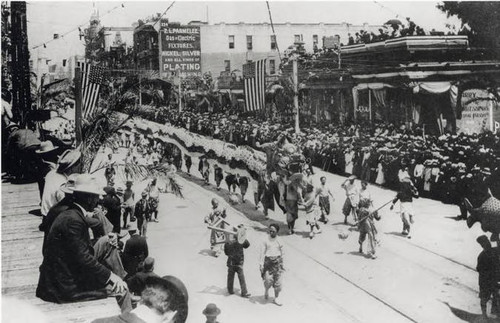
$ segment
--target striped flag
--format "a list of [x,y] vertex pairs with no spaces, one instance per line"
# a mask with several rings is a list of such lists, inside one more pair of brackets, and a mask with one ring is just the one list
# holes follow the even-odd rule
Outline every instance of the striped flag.
[[103,68],[85,63],[79,63],[81,70],[81,84],[82,112],[82,119],[86,120],[94,114],[95,112],[98,100],[100,87],[103,80]]
[[259,110],[264,109],[265,105],[265,73],[266,59],[251,62],[243,65],[244,90],[245,102],[245,111],[255,111]]

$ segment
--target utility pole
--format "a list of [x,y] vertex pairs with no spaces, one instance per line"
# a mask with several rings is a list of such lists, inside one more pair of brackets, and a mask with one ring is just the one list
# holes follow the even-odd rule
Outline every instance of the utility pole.
[[182,111],[182,87],[181,89],[182,83],[181,74],[179,70],[179,83],[178,87],[179,95],[179,113],[183,112]]
[[81,71],[80,67],[76,67],[75,70],[75,131],[76,147],[78,147],[82,141],[82,102],[81,79]]
[[[20,123],[21,127],[26,126],[26,119],[28,112],[32,109],[31,105],[30,76],[29,57],[27,29],[26,8],[26,2],[14,1],[11,4],[11,38],[12,44],[11,48],[12,66],[12,103],[14,119]],[[34,125],[30,125],[31,129]]]
[[293,63],[293,80],[294,100],[294,106],[296,114],[295,119],[295,133],[300,133],[299,120],[299,112],[298,91],[298,65],[297,67],[298,62],[297,57],[294,57],[292,61]]

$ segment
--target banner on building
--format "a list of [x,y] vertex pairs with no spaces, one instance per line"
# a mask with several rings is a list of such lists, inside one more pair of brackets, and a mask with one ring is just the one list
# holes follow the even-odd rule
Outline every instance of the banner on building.
[[201,57],[200,30],[200,26],[172,26],[162,22],[159,34],[160,40],[159,42],[160,46],[160,71],[162,79],[168,79],[174,76],[188,77],[191,76],[201,76]]
[[494,132],[496,131],[495,124],[500,121],[500,113],[498,103],[493,99],[493,95],[484,89],[468,89],[463,92],[461,97],[462,115],[462,119],[457,121],[457,131],[458,133],[462,132],[467,134],[480,133],[490,130]]

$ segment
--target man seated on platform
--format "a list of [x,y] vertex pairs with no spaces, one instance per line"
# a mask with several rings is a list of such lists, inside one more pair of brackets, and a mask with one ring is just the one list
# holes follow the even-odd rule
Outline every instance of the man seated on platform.
[[94,254],[89,235],[89,225],[85,218],[90,217],[99,200],[99,196],[105,193],[98,187],[96,179],[86,174],[80,176],[73,190],[74,201],[70,207],[56,218],[47,237],[43,262],[40,267],[40,273],[36,296],[46,301],[61,303],[104,298],[112,294],[116,297],[123,312],[131,309],[130,295],[127,290],[127,286],[123,280],[103,265],[99,263]]

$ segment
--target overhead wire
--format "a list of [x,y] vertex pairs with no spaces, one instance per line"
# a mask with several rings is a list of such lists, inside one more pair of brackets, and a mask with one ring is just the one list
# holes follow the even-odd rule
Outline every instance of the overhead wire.
[[274,24],[272,19],[272,15],[269,3],[270,2],[266,0],[266,3],[268,11],[271,27],[272,29],[275,42],[276,49],[277,49],[280,62],[282,61],[281,54],[278,44],[276,35],[274,27]]

